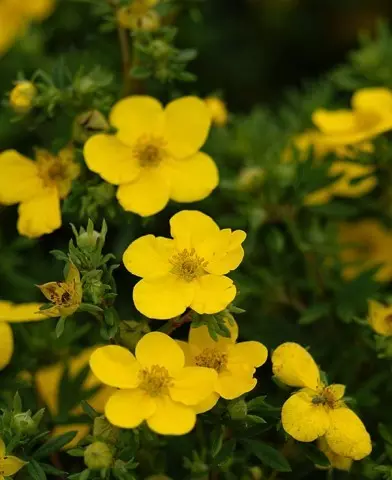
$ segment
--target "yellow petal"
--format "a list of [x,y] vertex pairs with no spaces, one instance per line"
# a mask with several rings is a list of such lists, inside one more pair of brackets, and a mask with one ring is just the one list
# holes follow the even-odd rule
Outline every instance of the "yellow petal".
[[193,354],[193,350],[190,345],[190,344],[184,341],[176,340],[177,345],[181,348],[184,354],[185,361],[185,365],[188,366],[195,366],[194,358]]
[[6,447],[4,442],[2,438],[0,436],[0,457],[4,457],[4,456],[6,452]]
[[90,367],[97,378],[103,383],[107,385],[119,388],[134,388],[140,383],[139,376],[140,366],[131,352],[124,347],[112,345],[96,348],[90,359]]
[[36,163],[20,154],[14,150],[7,150],[0,154],[0,204],[4,204],[9,205],[27,200],[37,195],[43,190],[44,186],[42,180],[38,174],[38,169]]
[[368,300],[369,310],[369,317],[368,319],[369,323],[375,332],[381,335],[386,336],[392,336],[392,307],[386,307],[380,303],[373,300]]
[[332,200],[333,196],[332,188],[331,187],[327,188],[320,189],[310,193],[305,196],[303,204],[309,206],[319,205],[323,205],[330,202]]
[[133,293],[133,298],[136,308],[144,315],[150,318],[163,320],[173,318],[185,312],[186,308],[190,306],[194,296],[195,286],[193,282],[186,282],[182,280],[177,276],[172,274],[167,275],[156,279],[144,280],[138,282],[134,288]]
[[185,367],[174,377],[173,384],[169,389],[172,400],[189,405],[195,405],[206,399],[213,391],[215,383],[217,379],[217,372],[213,369],[202,367],[192,366],[190,367]]
[[392,113],[392,94],[391,90],[381,87],[365,88],[357,90],[354,94],[352,98],[352,104],[355,110],[362,111],[373,111],[380,112],[391,115]]
[[351,410],[347,408],[338,408],[329,411],[330,425],[326,433],[325,439],[332,451],[339,455],[351,458],[355,460],[360,460],[367,456],[371,453],[372,449],[371,439],[364,425],[357,415]]
[[321,437],[317,442],[318,447],[327,457],[330,462],[332,467],[339,470],[345,471],[349,471],[352,465],[353,461],[352,459],[335,454],[329,447],[327,441],[326,443],[325,437]]
[[121,428],[134,428],[140,425],[145,420],[152,416],[156,410],[156,404],[155,400],[149,396],[143,390],[137,389],[132,390],[120,390],[114,393],[108,401],[105,410],[105,414],[110,423]]
[[28,463],[14,456],[7,456],[0,459],[0,470],[3,475],[8,476],[14,475],[16,473],[26,465]]
[[123,262],[128,271],[137,276],[152,278],[161,276],[169,273],[173,266],[169,261],[171,256],[175,253],[174,248],[174,243],[171,239],[167,239],[162,237],[156,237],[152,235],[146,235],[137,239],[131,243],[124,253],[123,258]]
[[127,146],[116,137],[112,135],[102,134],[92,136],[88,139],[84,147],[84,155],[87,166],[92,171],[98,174],[106,181],[112,184],[118,185],[130,182],[136,179],[141,174],[141,169],[133,153],[132,148]]
[[196,97],[183,97],[168,104],[165,110],[165,137],[168,142],[168,150],[175,158],[180,159],[188,157],[195,154],[203,145],[207,138],[211,124],[211,118],[207,107],[203,101]]
[[313,113],[312,118],[313,123],[317,126],[319,130],[326,134],[330,135],[337,134],[344,134],[352,132],[350,131],[355,131],[357,127],[356,118],[354,114],[351,110],[343,110],[330,111],[322,109],[318,109]]
[[208,331],[207,326],[193,327],[192,325],[189,331],[189,342],[192,346],[196,346],[201,350],[207,348],[224,348],[235,343],[238,337],[238,325],[235,321],[232,325],[227,318],[225,321],[225,326],[229,329],[230,333],[230,337],[218,336],[218,342],[212,339]]
[[55,4],[54,0],[36,0],[33,2],[29,2],[24,4],[24,12],[29,16],[30,16],[36,20],[42,20],[51,14],[54,8]]
[[10,363],[14,348],[14,342],[12,329],[8,323],[4,322],[0,322],[0,370],[4,369],[4,368]]
[[164,209],[169,200],[170,187],[166,179],[162,174],[161,169],[155,168],[144,168],[138,178],[133,182],[120,185],[117,191],[117,199],[124,210],[139,214],[142,217],[154,215]]
[[125,144],[132,145],[140,136],[148,134],[154,136],[162,134],[164,126],[164,115],[162,106],[159,101],[151,97],[145,96],[133,96],[122,99],[115,104],[110,114],[110,123],[118,129],[117,135]]
[[38,321],[43,320],[48,318],[45,314],[39,313],[39,309],[42,304],[38,303],[15,304],[5,301],[0,301],[0,321],[6,321],[10,323],[15,323],[33,321]]
[[307,387],[317,391],[320,385],[320,377],[319,370],[312,356],[300,345],[292,342],[288,342],[277,346],[272,355],[273,374],[282,382],[293,387]]
[[61,227],[61,221],[60,200],[56,188],[46,189],[45,194],[33,198],[20,204],[18,211],[19,215],[17,226],[18,231],[20,234],[30,238],[35,238],[52,232]]
[[265,363],[267,359],[268,355],[268,351],[266,347],[261,343],[256,341],[248,341],[246,342],[242,342],[231,346],[228,351],[228,360],[229,364],[245,364],[250,365],[253,367],[259,367]]
[[156,402],[157,408],[154,414],[147,419],[147,423],[151,430],[159,434],[168,435],[182,435],[190,432],[194,428],[196,421],[196,414],[194,408],[175,402],[167,396],[162,397],[157,397]]
[[346,388],[345,385],[339,384],[334,384],[330,385],[324,389],[324,395],[336,402],[342,399],[344,396]]
[[330,187],[331,191],[334,195],[352,198],[360,197],[368,193],[376,187],[377,183],[377,178],[369,175],[375,171],[374,167],[366,166],[352,162],[336,161],[332,166],[330,170],[330,175],[341,175],[343,176]]
[[170,180],[171,187],[170,194],[170,198],[178,202],[193,202],[201,200],[209,196],[219,183],[219,176],[217,166],[210,156],[204,153],[200,152],[191,157],[181,160],[176,160],[169,162],[165,165],[165,169]]
[[218,225],[208,216],[201,212],[193,210],[184,210],[174,215],[170,220],[171,234],[174,239],[175,239],[179,249],[189,248],[187,249],[195,248],[206,240],[205,239],[218,233],[219,229]]
[[230,400],[238,397],[254,389],[257,383],[257,379],[253,378],[251,374],[245,375],[239,374],[241,375],[235,374],[231,371],[225,371],[219,374],[215,389],[218,394],[224,398]]
[[172,338],[165,334],[160,332],[151,332],[143,336],[136,346],[135,354],[138,361],[143,367],[150,367],[154,365],[158,365],[167,369],[170,375],[176,374],[184,367],[185,361],[184,355],[182,350]]
[[319,404],[313,404],[312,401],[313,396],[305,391],[300,391],[289,398],[282,407],[282,423],[284,430],[296,440],[304,442],[311,442],[325,434],[330,425],[330,421],[326,410],[324,406]]
[[217,275],[224,275],[237,268],[243,260],[244,255],[244,251],[241,245],[244,241],[246,237],[246,233],[240,230],[237,230],[233,232],[229,229],[222,230],[216,235],[212,237],[208,237],[200,247],[199,252],[208,262],[206,269],[207,272]]
[[[74,438],[64,446],[61,450],[65,450],[73,448],[85,437],[87,436],[90,430],[90,426],[86,424],[68,424],[64,425],[55,425],[52,431],[52,436],[54,437],[59,436],[72,431],[77,432]],[[91,402],[89,401],[89,402],[91,406]]]
[[204,413],[210,410],[215,406],[218,401],[220,397],[220,395],[214,392],[213,392],[204,400],[193,407],[197,415],[198,414]]
[[234,299],[236,295],[236,288],[233,282],[230,278],[224,276],[210,275],[203,275],[197,279],[198,287],[195,292],[193,300],[190,306],[195,311],[200,314],[211,314],[220,312],[226,308]]

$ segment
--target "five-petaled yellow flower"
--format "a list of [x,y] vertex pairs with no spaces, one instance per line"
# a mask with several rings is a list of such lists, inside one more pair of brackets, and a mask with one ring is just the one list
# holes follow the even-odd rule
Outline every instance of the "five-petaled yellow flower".
[[379,221],[372,219],[366,219],[356,222],[344,223],[339,226],[339,242],[341,246],[340,256],[344,267],[343,271],[343,275],[346,279],[350,279],[354,278],[363,271],[375,267],[379,267],[375,275],[375,279],[381,282],[389,281],[392,277],[392,232],[382,225]]
[[6,455],[6,447],[1,437],[0,439],[0,480],[5,480],[5,477],[11,476],[17,473],[21,469],[28,463],[23,461],[17,457],[13,456]]
[[218,126],[222,127],[226,125],[228,121],[228,112],[225,103],[219,98],[215,96],[210,96],[205,98],[205,102],[209,110],[211,117],[213,123]]
[[59,152],[57,157],[45,150],[37,150],[35,162],[13,150],[6,150],[0,154],[0,204],[10,205],[19,203],[19,215],[17,227],[20,234],[32,238],[53,232],[61,226],[61,219],[60,200],[65,198],[69,194],[72,182],[79,174],[79,166],[74,161],[74,154],[72,149],[66,148]]
[[119,101],[113,108],[110,115],[110,122],[117,130],[116,135],[100,134],[91,137],[85,144],[84,153],[87,166],[111,184],[118,185],[117,198],[124,209],[145,216],[150,216],[164,209],[170,199],[180,202],[194,202],[206,198],[218,184],[218,172],[214,162],[207,154],[198,151],[205,142],[210,128],[211,119],[205,103],[197,97],[185,97],[172,101],[164,109],[157,99],[146,96],[132,96]]
[[273,374],[282,382],[293,387],[302,387],[299,391],[293,394],[285,403],[282,408],[282,424],[285,431],[295,439],[302,442],[311,442],[324,436],[329,448],[336,454],[356,460],[360,460],[370,454],[372,447],[370,436],[362,422],[356,414],[345,405],[343,398],[346,389],[343,385],[335,384],[327,386],[321,382],[319,369],[311,355],[299,344],[287,342],[281,345],[272,353]]
[[49,308],[42,310],[42,313],[49,317],[56,317],[61,316],[66,317],[72,315],[79,307],[81,303],[83,294],[79,271],[73,263],[70,263],[65,282],[49,282],[42,285],[38,285],[38,287],[48,300],[49,300],[54,304]]
[[145,31],[154,31],[160,26],[160,18],[157,12],[153,8],[158,4],[158,0],[132,0],[131,4],[120,7],[117,13],[117,20],[121,26],[132,30]]
[[207,367],[215,370],[218,374],[213,393],[195,408],[198,413],[202,413],[211,409],[216,404],[220,397],[230,400],[239,397],[255,388],[257,381],[253,376],[256,368],[264,364],[268,355],[268,349],[262,344],[255,341],[248,341],[235,344],[238,337],[238,327],[236,323],[232,325],[226,320],[226,325],[230,331],[230,338],[219,336],[218,341],[214,341],[211,337],[206,326],[190,329],[188,342],[177,341],[185,353],[186,365]]
[[16,323],[45,320],[48,317],[38,311],[41,305],[42,304],[34,303],[16,304],[6,301],[0,301],[0,370],[6,367],[10,362],[14,348],[14,339],[12,329],[9,323]]
[[385,306],[379,302],[372,300],[368,300],[369,309],[369,313],[368,320],[370,325],[377,334],[388,337],[392,335],[392,306]]
[[147,235],[135,240],[126,250],[123,257],[124,264],[130,272],[142,278],[136,285],[133,291],[133,298],[136,308],[147,317],[158,319],[167,319],[180,315],[189,307],[198,313],[214,314],[223,310],[235,299],[236,289],[232,280],[224,275],[237,268],[243,259],[244,253],[241,245],[247,236],[242,230],[220,229],[217,224],[208,216],[198,211],[181,211],[173,216],[170,221],[172,239]]
[[196,415],[194,407],[205,399],[212,393],[217,375],[214,369],[202,367],[185,367],[185,359],[183,351],[172,338],[165,334],[158,332],[147,333],[138,343],[134,355],[123,347],[111,345],[99,348],[91,355],[90,364],[93,373],[105,384],[120,389],[111,396],[106,405],[105,414],[107,418],[113,425],[124,428],[135,428],[145,421],[152,430],[159,434],[174,435],[186,434],[192,430],[196,421]]

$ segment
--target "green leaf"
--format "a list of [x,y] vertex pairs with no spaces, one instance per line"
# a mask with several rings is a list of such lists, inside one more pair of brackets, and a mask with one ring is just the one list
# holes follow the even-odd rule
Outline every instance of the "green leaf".
[[16,413],[21,413],[22,411],[22,403],[21,398],[18,391],[17,391],[14,396],[13,403],[13,412]]
[[35,458],[41,458],[50,455],[50,454],[58,451],[75,437],[77,433],[76,431],[71,431],[55,437],[50,439],[35,452],[33,456]]
[[150,77],[151,73],[150,70],[145,67],[141,66],[136,66],[132,68],[130,72],[131,76],[137,79],[145,79],[149,77]]
[[78,309],[78,311],[82,312],[86,312],[90,313],[94,315],[99,314],[103,312],[103,309],[95,305],[88,303],[81,303]]
[[280,452],[269,445],[263,442],[258,441],[254,440],[245,440],[243,442],[248,452],[249,452],[258,458],[264,465],[268,466],[277,471],[282,472],[290,472],[291,468],[286,458]]
[[67,318],[68,317],[61,316],[56,325],[55,330],[57,338],[58,338],[63,334],[65,326],[65,322]]
[[213,460],[213,464],[214,466],[218,466],[224,463],[228,458],[232,456],[236,446],[236,441],[235,439],[231,439],[224,443],[222,447],[214,458]]
[[93,420],[100,415],[98,413],[86,400],[82,400],[81,403],[82,408],[85,413]]
[[46,474],[42,467],[41,466],[36,460],[32,459],[28,464],[27,466],[27,470],[30,476],[31,480],[46,480],[47,478]]
[[330,467],[330,462],[329,460],[323,452],[318,449],[315,445],[308,443],[310,444],[303,444],[305,443],[299,445],[304,454],[308,459],[314,463],[314,465],[324,467]]
[[380,434],[385,441],[391,445],[392,445],[392,428],[388,428],[387,426],[383,424],[379,424],[379,428],[378,426],[379,432]]
[[298,322],[301,325],[306,325],[311,324],[323,317],[327,316],[330,312],[330,308],[329,304],[318,304],[307,309],[301,316]]
[[265,403],[266,396],[261,396],[254,398],[247,402],[248,411],[257,411],[261,409],[265,408],[266,402]]
[[67,473],[52,466],[52,465],[44,463],[40,463],[40,465],[42,469],[45,473],[59,477],[64,477]]

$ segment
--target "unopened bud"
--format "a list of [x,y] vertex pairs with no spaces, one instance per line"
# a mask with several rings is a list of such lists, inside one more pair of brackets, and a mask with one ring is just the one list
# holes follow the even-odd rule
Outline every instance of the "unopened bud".
[[93,436],[100,440],[114,444],[117,440],[119,432],[119,428],[115,427],[108,422],[104,416],[99,416],[94,419],[93,430]]
[[84,453],[84,461],[87,467],[92,470],[98,470],[110,467],[112,463],[113,459],[113,454],[111,449],[106,443],[99,441],[93,443],[87,447]]
[[212,122],[216,125],[220,127],[225,126],[228,120],[228,112],[225,104],[220,98],[213,96],[209,96],[204,100],[207,107],[210,113]]
[[22,114],[27,113],[31,109],[33,105],[33,101],[37,94],[37,89],[33,83],[29,81],[22,81],[17,83],[10,93],[9,102],[13,109],[18,113]]
[[257,165],[252,167],[246,167],[241,171],[237,180],[237,188],[242,191],[251,191],[261,187],[262,183],[263,183],[265,174],[263,169]]
[[263,477],[263,473],[261,468],[256,466],[252,467],[249,470],[252,480],[261,480]]
[[100,235],[97,231],[93,230],[91,233],[86,231],[81,234],[77,237],[77,244],[80,249],[93,250],[96,245],[98,239]]
[[12,426],[17,433],[24,434],[31,434],[35,432],[37,428],[37,426],[31,416],[31,411],[20,413],[13,416],[12,422]]
[[231,418],[234,420],[239,420],[244,419],[247,415],[247,405],[244,399],[237,399],[239,400],[234,400],[229,403],[227,408]]
[[77,116],[74,122],[73,129],[73,139],[81,143],[86,142],[89,137],[98,133],[108,131],[110,127],[108,122],[103,114],[97,110],[91,110],[81,114]]

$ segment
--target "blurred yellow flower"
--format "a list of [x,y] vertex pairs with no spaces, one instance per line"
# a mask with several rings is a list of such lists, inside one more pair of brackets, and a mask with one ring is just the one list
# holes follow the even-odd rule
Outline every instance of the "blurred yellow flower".
[[186,365],[193,366],[201,366],[214,369],[218,374],[213,393],[202,402],[196,406],[197,413],[202,413],[211,409],[217,402],[220,396],[228,400],[236,398],[252,390],[257,385],[257,380],[253,377],[256,368],[264,364],[268,355],[268,349],[262,344],[255,341],[248,341],[235,344],[238,337],[238,327],[235,322],[233,326],[226,320],[226,325],[230,331],[230,338],[219,336],[218,341],[214,341],[211,337],[206,326],[190,329],[188,342],[177,341],[185,354]]
[[317,441],[318,448],[324,453],[330,462],[332,468],[343,471],[349,471],[353,463],[353,459],[339,455],[333,452],[330,448],[325,438],[321,436]]
[[362,422],[356,414],[344,404],[343,398],[345,391],[345,386],[337,384],[326,386],[321,382],[319,369],[311,355],[299,344],[288,342],[279,346],[272,354],[273,374],[282,382],[293,387],[303,387],[299,391],[293,394],[284,404],[282,408],[282,424],[285,431],[295,439],[302,442],[311,442],[324,436],[329,448],[338,455],[356,460],[360,460],[370,454],[372,447],[370,436]]
[[0,55],[4,53],[12,44],[18,36],[22,34],[30,22],[35,21],[41,21],[51,13],[54,7],[54,0],[35,0],[31,1],[17,0],[1,0],[0,5]]
[[31,109],[34,98],[37,94],[37,89],[33,83],[29,81],[22,81],[17,83],[10,93],[10,104],[13,109],[18,113],[27,113]]
[[5,480],[5,477],[13,476],[15,474],[21,469],[28,463],[23,461],[17,457],[8,455],[6,455],[6,447],[1,437],[0,439],[0,480]]
[[132,274],[143,278],[134,286],[133,297],[136,308],[147,317],[158,319],[168,319],[180,315],[189,307],[201,314],[206,313],[210,314],[222,311],[235,298],[236,288],[231,279],[225,276],[229,271],[237,269],[245,254],[241,245],[247,236],[244,231],[227,229],[220,230],[217,224],[208,216],[200,212],[186,210],[175,214],[170,221],[172,239],[146,235],[134,241],[125,252],[123,258],[124,265]]
[[205,98],[205,102],[209,110],[211,117],[213,123],[218,126],[221,127],[226,125],[228,121],[228,112],[225,103],[219,98],[215,96],[210,96]]
[[120,8],[117,13],[117,20],[121,26],[132,30],[145,31],[153,31],[159,28],[160,22],[160,18],[157,12],[153,8],[158,4],[158,0],[133,0],[131,4]]
[[49,282],[42,285],[38,285],[38,287],[46,298],[52,302],[53,306],[42,311],[46,315],[49,317],[56,317],[61,316],[66,317],[72,315],[79,307],[81,303],[83,294],[79,271],[73,263],[70,263],[68,273],[65,282]]
[[196,97],[184,97],[173,101],[164,108],[156,99],[146,96],[132,96],[119,101],[113,108],[110,115],[110,122],[117,130],[116,135],[100,134],[92,136],[85,144],[84,153],[87,166],[108,182],[119,186],[117,193],[117,199],[125,210],[144,216],[150,216],[164,209],[170,199],[180,202],[194,202],[206,198],[218,184],[218,172],[214,162],[207,154],[198,151],[205,142],[210,128],[210,115],[204,102]]
[[41,237],[41,235],[53,232],[61,226],[61,219],[60,200],[64,198],[69,194],[72,182],[79,174],[79,165],[74,162],[74,151],[68,147],[59,152],[57,157],[45,150],[37,150],[35,162],[13,150],[6,150],[0,154],[0,204],[10,205],[19,203],[19,215],[17,227],[20,234],[31,238]]
[[0,370],[6,367],[10,362],[14,348],[14,341],[12,329],[8,323],[16,323],[45,320],[48,317],[39,312],[41,304],[35,303],[16,304],[6,301],[0,301]]
[[[83,368],[87,366],[92,353],[96,350],[97,346],[83,350],[78,356],[67,359],[66,363],[61,362],[51,366],[43,368],[37,372],[35,377],[37,392],[47,407],[54,420],[59,413],[59,391],[61,379],[67,366],[69,370],[69,374],[71,378],[76,378]],[[66,448],[72,448],[89,432],[90,428],[89,424],[74,423],[69,424],[59,424],[55,426],[52,432],[54,436],[62,434],[71,431],[77,431],[76,437],[66,445]],[[88,403],[99,413],[103,413],[106,402],[113,392],[113,388],[102,386],[97,392],[87,399]],[[82,386],[83,390],[89,390],[101,385],[100,381],[90,372],[87,377]],[[80,405],[73,409],[70,413],[76,416],[84,413]]]
[[392,335],[392,306],[385,306],[378,302],[373,300],[369,300],[368,303],[369,308],[369,312],[368,321],[373,330],[380,335],[388,337]]
[[185,367],[185,360],[183,351],[172,338],[161,332],[152,332],[147,334],[138,342],[134,355],[123,347],[111,345],[99,348],[92,355],[90,361],[91,368],[95,375],[105,384],[120,389],[111,396],[106,405],[105,412],[106,417],[113,425],[124,428],[137,428],[145,419],[150,428],[157,433],[169,435],[181,435],[190,432],[196,423],[196,415],[194,407],[209,396],[213,390],[217,375],[214,369],[202,367]]
[[392,232],[386,229],[379,221],[371,219],[367,219],[352,223],[344,223],[339,226],[339,242],[341,246],[341,260],[344,266],[343,275],[346,279],[350,279],[355,278],[358,274],[367,269],[378,266],[380,267],[375,275],[376,280],[381,282],[388,281],[392,278]]

